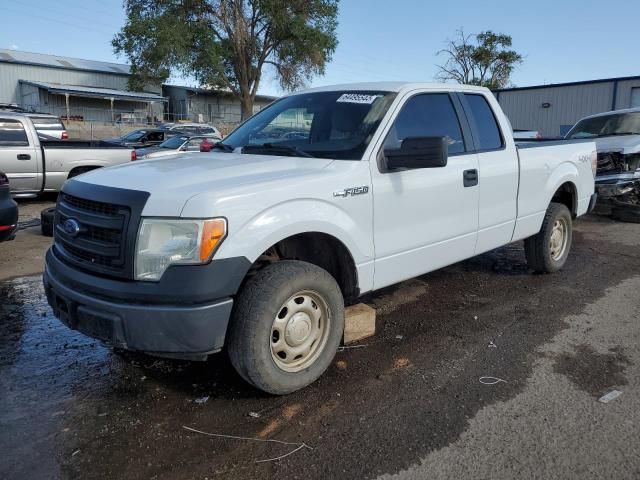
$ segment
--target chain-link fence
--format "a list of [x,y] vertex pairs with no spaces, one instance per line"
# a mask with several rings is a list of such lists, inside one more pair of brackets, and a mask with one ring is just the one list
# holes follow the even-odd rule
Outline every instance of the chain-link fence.
[[198,113],[184,114],[173,113],[168,111],[154,111],[150,109],[110,109],[72,106],[67,110],[66,106],[40,105],[34,106],[24,105],[19,108],[24,111],[56,115],[62,120],[71,139],[103,139],[123,136],[136,129],[153,127],[165,122],[179,123],[184,122],[205,123],[213,125],[225,135],[234,129],[240,122],[240,118],[225,118],[221,116],[214,117]]

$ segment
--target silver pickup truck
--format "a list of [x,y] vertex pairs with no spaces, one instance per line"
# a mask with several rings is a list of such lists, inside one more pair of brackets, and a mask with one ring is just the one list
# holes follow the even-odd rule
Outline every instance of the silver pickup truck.
[[10,180],[12,196],[30,196],[45,192],[58,192],[66,179],[97,168],[119,164],[136,159],[135,150],[129,148],[98,141],[50,141],[42,140],[31,118],[27,115],[3,111],[0,115],[0,171],[4,172]]

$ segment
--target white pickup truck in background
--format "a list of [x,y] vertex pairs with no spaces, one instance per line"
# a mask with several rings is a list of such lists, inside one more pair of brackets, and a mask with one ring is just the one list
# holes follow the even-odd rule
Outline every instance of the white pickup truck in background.
[[586,213],[594,204],[595,143],[586,141],[515,145],[507,119],[489,90],[470,86],[412,83],[372,83],[319,88],[285,96],[256,114],[213,148],[219,153],[193,154],[187,162],[179,156],[160,161],[142,161],[89,173],[66,182],[59,197],[55,221],[55,243],[46,255],[45,290],[54,313],[68,326],[119,347],[166,357],[200,359],[225,347],[238,374],[258,388],[278,395],[291,392],[312,383],[328,368],[342,339],[345,304],[355,303],[360,295],[420,275],[524,238],[526,257],[533,271],[553,272],[565,265],[571,245],[573,219]]
[[32,196],[44,192],[58,192],[65,180],[96,168],[114,165],[135,160],[135,153],[133,149],[98,141],[72,141],[42,140],[42,131],[35,122],[42,122],[44,117],[21,113],[0,112],[0,171],[4,172],[10,180],[11,191],[14,196]]

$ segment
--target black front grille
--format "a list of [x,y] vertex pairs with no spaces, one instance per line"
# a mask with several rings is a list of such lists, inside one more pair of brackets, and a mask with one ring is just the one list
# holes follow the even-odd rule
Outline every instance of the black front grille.
[[122,207],[113,204],[84,199],[76,197],[66,194],[62,194],[62,198],[65,203],[75,208],[88,212],[96,213],[101,215],[112,216],[117,215],[120,208]]
[[68,262],[87,270],[118,276],[127,276],[126,268],[127,264],[127,235],[131,214],[129,207],[115,204],[81,198],[64,193],[59,198],[56,211],[54,232],[56,247]]
[[626,165],[624,155],[619,152],[598,152],[597,169],[597,175],[612,175],[621,173],[626,170]]

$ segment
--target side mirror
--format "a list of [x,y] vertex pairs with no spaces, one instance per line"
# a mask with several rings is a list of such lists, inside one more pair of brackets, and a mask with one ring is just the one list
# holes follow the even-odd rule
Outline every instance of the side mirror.
[[447,166],[448,156],[448,142],[446,137],[408,137],[403,140],[399,149],[385,149],[384,154],[386,161],[386,165],[389,170],[404,168],[408,169],[427,168],[435,168]]

